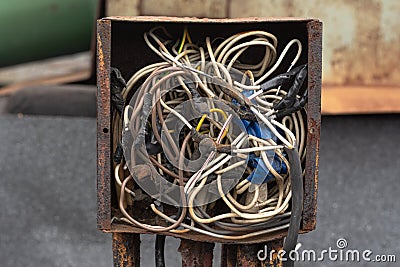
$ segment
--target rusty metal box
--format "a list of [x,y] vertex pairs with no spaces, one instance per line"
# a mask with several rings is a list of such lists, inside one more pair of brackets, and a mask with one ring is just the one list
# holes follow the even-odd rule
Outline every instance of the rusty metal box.
[[[308,64],[308,79],[306,80],[308,89],[307,122],[307,149],[305,169],[303,217],[301,225],[301,232],[304,233],[315,229],[316,224],[318,164],[320,131],[320,110],[322,39],[322,24],[319,20],[298,18],[255,18],[233,19],[208,19],[161,17],[108,17],[97,21],[97,83],[98,87],[97,104],[97,201],[98,205],[97,218],[97,228],[105,232],[150,233],[142,229],[111,222],[115,212],[117,211],[116,194],[113,188],[112,153],[112,131],[113,123],[111,113],[110,80],[110,66],[117,67],[124,77],[128,77],[145,65],[156,62],[157,58],[145,44],[143,40],[143,33],[154,26],[165,26],[172,31],[181,29],[183,24],[189,24],[194,33],[202,36],[206,33],[213,36],[221,36],[252,29],[266,29],[270,32],[279,36],[283,43],[296,36],[305,46],[299,62]],[[200,241],[233,243],[232,241],[222,240],[189,232],[179,237]],[[242,241],[240,243],[254,243],[281,238],[286,235],[285,231]],[[173,233],[166,233],[167,235],[179,236]],[[278,46],[281,51],[283,48]]]

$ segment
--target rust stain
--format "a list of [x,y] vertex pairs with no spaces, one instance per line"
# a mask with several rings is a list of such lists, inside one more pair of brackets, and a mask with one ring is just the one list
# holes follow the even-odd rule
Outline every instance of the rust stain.
[[244,267],[282,267],[282,262],[279,258],[277,252],[283,249],[283,238],[278,240],[250,245],[238,245],[237,252],[237,266]]
[[236,265],[237,258],[236,260],[237,252],[237,245],[229,245],[223,244],[221,248],[221,267],[236,267],[237,263]]
[[178,0],[164,1],[162,2],[154,0],[148,0],[143,2],[141,6],[140,15],[156,15],[179,16],[189,16],[219,18],[224,18],[228,16],[228,12],[229,7],[228,0],[196,0],[186,1]]
[[[111,227],[111,193],[110,189],[111,181],[111,162],[110,147],[111,143],[110,122],[110,100],[109,79],[110,57],[110,42],[111,22],[107,20],[98,20],[97,27],[97,77],[98,83],[97,112],[97,200],[98,204],[97,221],[97,228],[103,230],[109,230]],[[108,131],[104,131],[104,129],[108,129]]]
[[355,24],[355,30],[353,38],[353,42],[349,45],[338,47],[333,49],[331,65],[335,77],[334,84],[365,84],[382,83],[381,77],[383,72],[388,72],[384,69],[385,64],[379,64],[383,61],[378,56],[378,51],[382,48],[378,46],[381,34],[380,30],[381,10],[381,2],[372,0],[366,0],[364,1],[342,1],[341,5],[350,7],[353,13]]
[[[324,47],[326,58],[325,65],[324,83],[331,85],[380,85],[393,86],[400,84],[400,69],[397,62],[400,55],[400,47],[394,44],[399,43],[400,39],[400,32],[398,27],[387,28],[386,24],[397,24],[397,19],[400,6],[396,0],[367,0],[363,1],[353,0],[340,0],[338,1],[330,1],[324,2],[325,6],[320,6],[312,10],[311,6],[307,12],[315,15],[326,21],[330,31],[327,32],[327,40]],[[391,7],[393,11],[387,12]]]
[[[266,261],[261,263],[261,267],[282,267],[283,264],[279,257],[278,253],[272,253],[272,258],[270,258]],[[279,251],[283,250],[283,239],[275,241],[274,241],[267,243],[268,247],[268,256],[272,250]]]
[[240,267],[260,267],[262,262],[258,259],[257,254],[261,247],[261,245],[259,244],[253,244],[251,245],[238,245],[237,256],[237,266]]
[[112,241],[113,255],[113,262],[115,267],[140,267],[140,239],[139,235],[127,234],[114,233]]
[[318,170],[318,163],[320,131],[321,117],[320,113],[321,109],[321,81],[322,59],[322,23],[318,21],[313,21],[308,24],[309,45],[308,65],[309,69],[308,82],[308,88],[309,92],[307,108],[307,126],[308,130],[307,139],[307,148],[304,185],[304,198],[303,209],[302,230],[305,231],[310,231],[315,229],[316,223],[317,192]]
[[197,242],[190,240],[182,239],[178,250],[181,254],[182,258],[182,267],[208,267],[212,266],[213,258],[214,243]]

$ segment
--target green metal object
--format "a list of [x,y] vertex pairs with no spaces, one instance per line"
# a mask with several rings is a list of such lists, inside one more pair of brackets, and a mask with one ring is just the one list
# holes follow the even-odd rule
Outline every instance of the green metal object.
[[87,50],[90,48],[90,42],[95,21],[97,2],[96,0],[19,0],[10,1],[8,0],[2,0],[0,4],[0,66],[4,66],[70,53]]

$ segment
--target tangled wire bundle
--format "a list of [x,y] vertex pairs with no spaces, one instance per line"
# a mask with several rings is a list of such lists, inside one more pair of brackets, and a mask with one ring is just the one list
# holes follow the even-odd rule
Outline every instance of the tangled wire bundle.
[[[164,28],[154,28],[144,35],[144,39],[149,48],[162,58],[161,62],[149,65],[136,72],[126,84],[118,69],[112,68],[111,75],[112,102],[114,106],[113,132],[114,144],[115,178],[118,185],[119,207],[123,216],[117,220],[151,231],[181,233],[192,231],[222,239],[240,240],[289,228],[285,246],[286,250],[294,247],[299,229],[302,208],[303,190],[302,178],[306,151],[305,106],[307,99],[307,90],[303,84],[307,74],[307,65],[296,65],[302,52],[301,42],[296,39],[290,41],[278,56],[277,51],[278,39],[270,33],[258,30],[238,33],[222,41],[218,39],[211,41],[208,36],[203,43],[193,43],[186,27],[181,39],[175,42]],[[150,208],[163,224],[151,225],[141,222],[126,210],[126,202],[134,207],[143,191],[151,201]],[[276,76],[276,71],[292,47],[298,50],[286,71]],[[251,54],[252,47],[263,48],[259,63],[246,62],[247,55]],[[168,214],[164,211],[167,206],[176,208],[176,214]]]

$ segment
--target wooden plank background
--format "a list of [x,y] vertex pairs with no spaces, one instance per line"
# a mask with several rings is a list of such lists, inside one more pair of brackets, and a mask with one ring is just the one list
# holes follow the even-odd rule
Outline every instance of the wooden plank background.
[[[398,26],[400,10],[400,1],[394,0],[328,0],[324,1],[314,0],[273,0],[269,1],[261,0],[171,0],[167,1],[149,0],[107,0],[107,15],[155,15],[207,17],[222,18],[285,16],[313,17],[322,20],[324,24],[323,51],[323,77],[322,108],[324,113],[331,114],[391,112],[400,112],[400,106],[397,101],[400,97],[400,69],[398,63],[400,56],[400,27]],[[363,101],[358,100],[361,94]]]

